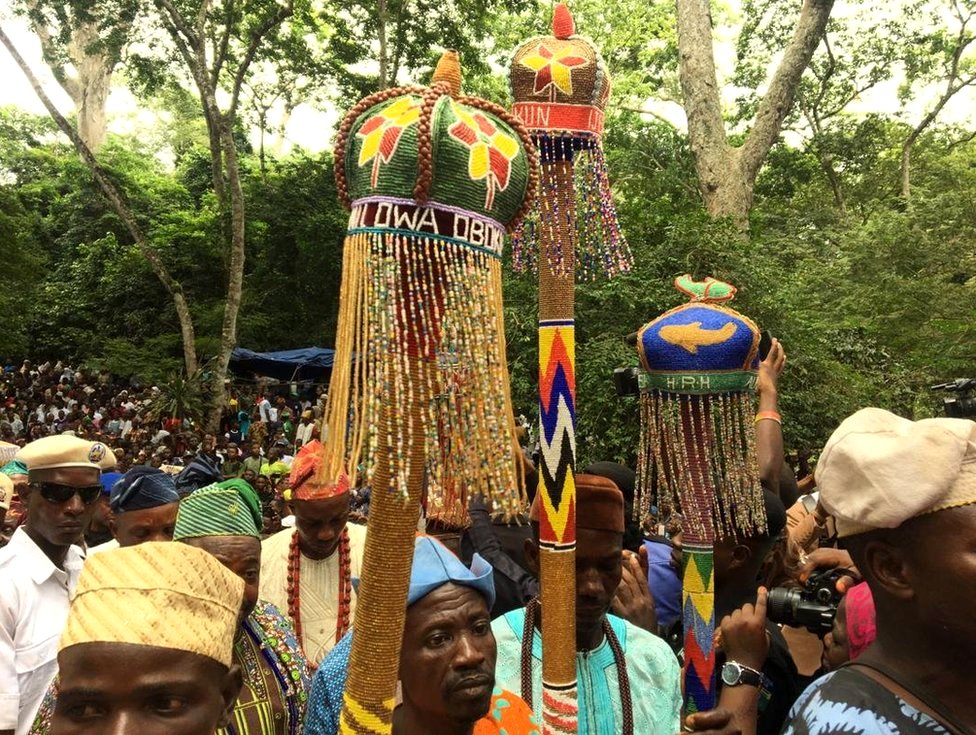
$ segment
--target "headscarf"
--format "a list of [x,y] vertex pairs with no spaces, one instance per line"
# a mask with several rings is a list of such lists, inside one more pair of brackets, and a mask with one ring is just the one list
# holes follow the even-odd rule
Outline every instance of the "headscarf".
[[336,484],[321,484],[317,477],[322,466],[324,449],[322,444],[316,439],[305,444],[293,459],[289,480],[293,498],[299,500],[319,500],[332,498],[349,492],[350,486],[348,475],[342,474]]
[[110,499],[110,508],[115,513],[154,508],[181,500],[173,478],[160,469],[139,465],[126,472],[111,488]]
[[866,582],[861,582],[850,589],[846,594],[845,603],[849,656],[849,660],[853,661],[863,653],[874,641],[876,637],[876,624],[875,607],[872,594]]
[[0,467],[0,472],[7,476],[22,475],[28,475],[28,470],[26,464],[19,460],[12,460]]
[[246,481],[235,478],[196,490],[181,501],[174,531],[174,540],[215,536],[250,536],[260,539],[260,532],[263,526],[263,519],[260,502],[254,490]]

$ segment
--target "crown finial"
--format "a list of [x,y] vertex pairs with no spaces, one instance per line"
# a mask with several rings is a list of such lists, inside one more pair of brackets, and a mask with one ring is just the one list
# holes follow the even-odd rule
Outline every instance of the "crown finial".
[[456,97],[461,95],[462,75],[458,52],[454,50],[447,50],[442,55],[438,62],[432,77],[432,85],[440,83],[445,84],[449,87],[451,96]]
[[558,3],[555,7],[552,24],[553,34],[557,39],[565,40],[575,34],[575,23],[572,15],[566,4],[562,3]]

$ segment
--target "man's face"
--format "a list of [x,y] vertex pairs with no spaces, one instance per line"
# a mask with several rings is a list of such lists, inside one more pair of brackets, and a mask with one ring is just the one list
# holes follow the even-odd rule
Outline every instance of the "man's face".
[[[64,502],[53,502],[45,498],[39,488],[31,486],[27,498],[28,516],[27,527],[45,541],[54,546],[66,546],[76,543],[90,523],[97,499],[86,506],[79,494],[74,494]],[[98,470],[86,468],[58,468],[39,473],[35,481],[77,488],[100,487]]]
[[976,536],[976,505],[968,505],[923,516],[910,521],[910,535],[903,546],[906,562],[905,573],[913,591],[912,598],[904,603],[910,605],[912,616],[934,636],[942,640],[949,650],[957,650],[961,641],[970,652],[976,644],[976,551],[973,540]]
[[188,545],[204,550],[216,558],[221,564],[240,577],[245,583],[244,597],[240,619],[242,621],[254,610],[258,599],[261,559],[261,544],[259,539],[251,536],[209,536],[198,538],[191,538],[183,541]]
[[69,647],[59,654],[60,691],[52,719],[52,735],[187,735],[213,735],[216,729],[226,723],[237,694],[234,683],[240,688],[240,672],[236,668],[230,671],[212,659],[192,653],[168,648],[116,643],[87,643]]
[[593,631],[600,627],[621,580],[622,572],[622,534],[583,528],[577,530],[576,571],[576,582],[577,588],[576,605],[577,635]]
[[242,475],[242,479],[253,487],[256,483],[257,477],[254,471],[250,469],[244,471]]
[[430,716],[431,721],[449,722],[461,725],[472,724],[487,715],[495,682],[496,643],[491,630],[490,615],[486,599],[474,589],[449,583],[435,590],[410,607],[407,613],[399,668],[404,700],[416,711]]
[[112,518],[112,513],[109,502],[109,496],[103,492],[96,502],[92,517],[91,526],[94,528],[107,528]]
[[256,444],[255,444],[251,446],[251,456],[256,458],[260,456],[260,446]]
[[121,547],[133,546],[150,541],[172,541],[178,508],[178,503],[174,502],[156,507],[123,512],[115,515],[112,524],[112,531]]
[[236,460],[238,457],[238,451],[237,447],[227,447],[227,460]]
[[291,505],[296,521],[296,527],[299,532],[301,552],[309,558],[319,560],[331,556],[338,546],[342,532],[348,520],[350,498],[347,493],[337,497],[320,500],[293,500]]

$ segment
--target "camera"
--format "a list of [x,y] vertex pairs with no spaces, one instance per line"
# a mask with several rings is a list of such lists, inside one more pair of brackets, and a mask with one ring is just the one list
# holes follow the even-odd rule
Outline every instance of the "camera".
[[976,378],[960,378],[950,382],[932,386],[931,390],[941,390],[949,394],[943,400],[943,406],[946,416],[953,418],[965,418],[976,417],[976,397],[972,396],[976,388]]
[[842,594],[837,591],[837,583],[840,578],[851,574],[848,569],[838,568],[811,574],[804,586],[800,588],[777,587],[769,590],[767,613],[769,619],[774,622],[794,627],[803,627],[813,633],[822,635],[830,631]]
[[637,367],[615,368],[612,377],[614,386],[618,397],[628,397],[638,395],[640,391],[639,386],[639,377],[640,369]]

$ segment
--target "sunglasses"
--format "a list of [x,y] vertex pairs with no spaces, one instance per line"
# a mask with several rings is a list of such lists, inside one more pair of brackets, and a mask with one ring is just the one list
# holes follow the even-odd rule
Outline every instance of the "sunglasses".
[[72,499],[75,495],[79,496],[85,506],[92,505],[103,492],[102,485],[79,487],[49,482],[33,483],[30,485],[39,491],[41,496],[47,501],[53,504],[63,504]]

